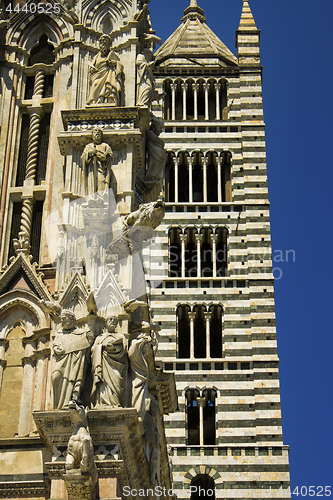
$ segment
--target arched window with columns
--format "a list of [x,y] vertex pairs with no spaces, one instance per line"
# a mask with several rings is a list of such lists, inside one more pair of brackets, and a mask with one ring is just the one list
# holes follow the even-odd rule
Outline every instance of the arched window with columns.
[[177,306],[177,330],[178,358],[185,359],[217,359],[222,358],[222,347],[223,343],[222,334],[222,330],[223,310],[221,305],[211,305],[197,304],[191,306],[185,304]]
[[174,120],[179,121],[215,121],[228,120],[228,85],[226,79],[217,79],[212,78],[208,79],[191,77],[187,79],[180,79],[172,80],[168,79],[164,81],[164,90],[165,94],[164,101],[164,119],[170,121]]
[[231,166],[231,154],[228,150],[220,153],[213,151],[209,151],[205,153],[197,151],[192,152],[182,151],[176,154],[169,151],[166,164],[165,194],[167,202],[184,203],[211,203],[232,202]]
[[210,228],[204,227],[199,230],[195,227],[179,228],[172,227],[169,231],[169,276],[175,278],[179,277],[184,278],[219,278],[227,276],[228,268],[227,242],[228,236],[228,232],[226,228],[220,227]]
[[205,389],[200,396],[199,389],[187,389],[185,396],[187,408],[187,445],[208,445],[213,446],[216,442],[216,391],[213,389]]

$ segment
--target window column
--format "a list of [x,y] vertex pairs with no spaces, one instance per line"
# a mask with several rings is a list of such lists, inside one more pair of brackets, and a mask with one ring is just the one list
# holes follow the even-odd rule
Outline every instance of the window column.
[[183,234],[180,234],[179,236],[181,243],[181,277],[184,278],[185,278],[185,265],[186,253],[186,249],[185,242],[186,244],[187,235]]
[[222,174],[221,170],[222,158],[219,156],[217,159],[217,163],[218,189],[217,191],[218,195],[218,203],[221,203],[222,201]]
[[201,247],[202,235],[198,234],[195,235],[197,250],[197,277],[201,277]]
[[197,399],[197,403],[199,407],[199,421],[200,439],[200,445],[204,445],[204,409],[206,400],[205,397],[198,397]]
[[203,167],[203,200],[206,204],[207,202],[207,163],[208,159],[207,157],[203,157],[202,159]]
[[211,358],[210,347],[210,326],[211,322],[212,314],[211,312],[205,312],[204,315],[206,326],[206,356],[207,358]]
[[193,158],[191,157],[188,158],[189,177],[189,202],[192,203],[193,201]]
[[217,260],[216,246],[218,235],[216,234],[211,234],[210,237],[212,244],[212,252],[213,270],[213,278],[216,278],[217,276],[217,263],[216,258]]
[[170,85],[171,91],[172,103],[171,112],[172,110],[171,119],[174,120],[175,120],[176,105],[175,106],[176,96],[177,83],[171,83]]
[[179,158],[177,157],[173,159],[174,163],[174,193],[175,203],[178,203],[178,174]]
[[198,120],[198,96],[199,84],[197,83],[193,83],[192,86],[194,98],[194,120]]
[[196,317],[196,313],[194,312],[189,312],[188,315],[188,317],[190,321],[190,359],[194,359],[194,322]]
[[216,120],[220,120],[221,119],[220,114],[220,94],[221,84],[219,83],[215,83],[214,87],[216,92]]
[[186,120],[187,118],[187,111],[186,102],[187,94],[188,84],[184,83],[181,84],[181,85],[183,96],[183,120]]
[[205,120],[209,120],[209,87],[210,87],[209,83],[204,83],[203,85],[205,97]]

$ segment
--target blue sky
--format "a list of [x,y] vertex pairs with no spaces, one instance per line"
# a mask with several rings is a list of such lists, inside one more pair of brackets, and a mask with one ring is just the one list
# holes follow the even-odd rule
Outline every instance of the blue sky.
[[[333,69],[333,0],[249,0],[257,26],[261,31],[261,52],[263,71],[264,116],[266,124],[269,193],[271,205],[271,223],[273,251],[295,250],[295,261],[290,257],[288,262],[276,262],[274,266],[281,269],[283,277],[275,282],[275,291],[284,441],[291,446],[290,463],[292,489],[303,486],[333,486],[332,433],[333,393],[332,387],[333,373],[333,333],[330,318],[333,304],[330,283],[332,279],[332,180],[333,157],[332,153]],[[235,54],[235,31],[238,27],[243,0],[199,0],[198,4],[204,9],[208,25]],[[183,11],[189,4],[190,0],[152,0],[149,5],[153,27],[163,41],[179,26]]]

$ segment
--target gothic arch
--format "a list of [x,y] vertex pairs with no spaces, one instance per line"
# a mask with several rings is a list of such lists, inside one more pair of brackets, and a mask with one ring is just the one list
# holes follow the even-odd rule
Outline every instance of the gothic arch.
[[89,28],[91,28],[97,31],[101,31],[101,25],[103,24],[103,20],[109,14],[113,23],[113,29],[128,19],[129,15],[129,8],[128,3],[123,0],[114,0],[113,2],[100,0],[96,0],[88,4],[90,8],[85,11],[82,22],[84,24]]
[[42,14],[32,20],[28,17],[22,22],[17,22],[14,26],[9,37],[9,44],[17,45],[29,52],[38,42],[41,35],[45,33],[48,37],[51,43],[56,47],[59,45],[62,40],[70,37],[70,29],[66,22],[59,18],[54,19],[49,16]]
[[217,489],[222,488],[223,488],[223,479],[218,471],[214,468],[207,465],[200,465],[196,467],[196,471],[192,466],[184,476],[183,480],[185,484],[185,488],[189,490],[192,480],[199,474],[205,474],[210,476],[215,482]]
[[4,319],[7,325],[8,321],[8,317],[12,312],[16,311],[20,308],[28,312],[36,328],[48,328],[49,324],[48,320],[44,312],[38,302],[38,297],[29,291],[15,289],[3,295],[0,299],[0,338],[4,337],[2,326]]

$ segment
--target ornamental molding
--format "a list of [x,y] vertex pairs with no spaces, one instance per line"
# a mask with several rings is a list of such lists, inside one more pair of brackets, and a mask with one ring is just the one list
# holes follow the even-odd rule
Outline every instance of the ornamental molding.
[[33,257],[31,255],[27,256],[22,253],[20,253],[11,260],[9,266],[4,266],[0,274],[0,294],[4,289],[21,269],[24,271],[27,277],[30,281],[33,287],[38,295],[40,299],[47,300],[51,300],[51,296],[48,290],[47,286],[43,281],[44,274],[37,271],[38,265],[37,263],[30,264]]

